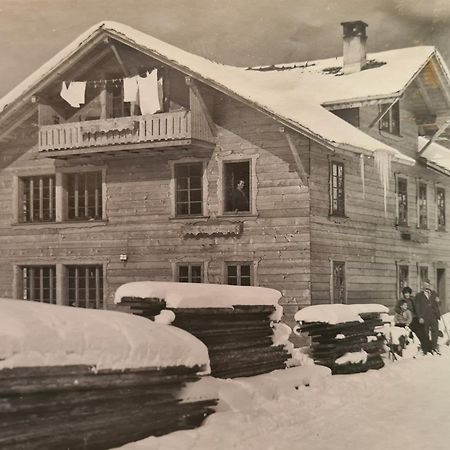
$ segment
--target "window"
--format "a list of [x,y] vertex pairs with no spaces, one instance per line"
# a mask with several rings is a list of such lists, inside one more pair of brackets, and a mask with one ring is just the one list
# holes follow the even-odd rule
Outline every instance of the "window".
[[345,202],[344,179],[344,164],[339,162],[332,162],[330,170],[330,195],[331,211],[331,215],[337,216],[344,217],[345,213]]
[[337,261],[332,261],[332,290],[333,288],[332,297],[332,303],[339,304],[346,303],[346,290],[345,267],[345,262]]
[[250,212],[250,194],[251,190],[250,181],[250,161],[241,161],[239,162],[224,162],[224,189],[225,207],[224,211],[229,213]]
[[48,222],[55,221],[55,176],[50,175],[42,176],[25,177],[20,179],[21,195],[21,203],[20,220],[23,222]]
[[422,288],[424,281],[429,279],[429,275],[428,266],[420,266],[419,269],[419,290]]
[[94,220],[102,218],[102,172],[86,172],[84,173],[70,173],[66,175],[67,197],[67,216],[68,220]]
[[380,114],[388,110],[379,121],[379,130],[384,131],[394,134],[399,135],[400,133],[400,114],[399,101],[397,101],[391,108],[389,104],[384,104],[380,105]]
[[56,303],[56,273],[55,266],[26,266],[21,268],[22,278],[22,299],[27,300],[49,303]]
[[100,265],[89,265],[83,266],[67,266],[68,286],[68,294],[69,306],[92,308],[98,309],[103,307],[103,267]]
[[407,185],[407,179],[398,177],[397,182],[397,194],[398,216],[398,225],[403,226],[408,226],[408,208]]
[[178,282],[197,283],[201,283],[203,279],[203,272],[201,263],[184,263],[178,265],[178,277],[177,275]]
[[398,298],[401,298],[401,293],[404,287],[409,286],[409,267],[406,265],[399,265],[398,268]]
[[249,286],[253,285],[253,278],[252,263],[227,263],[226,270],[227,284],[230,285]]
[[175,164],[175,194],[176,216],[203,215],[203,163],[191,163],[187,164]]
[[419,182],[418,185],[417,206],[418,210],[418,227],[421,228],[426,229],[428,225],[427,208],[427,186],[425,183]]
[[437,188],[436,191],[436,198],[437,220],[437,229],[440,230],[445,230],[446,224],[446,218],[445,195],[445,189],[443,188]]

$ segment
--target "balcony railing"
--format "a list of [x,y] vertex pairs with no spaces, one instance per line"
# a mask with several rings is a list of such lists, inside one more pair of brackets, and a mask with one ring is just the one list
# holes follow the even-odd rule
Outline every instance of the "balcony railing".
[[41,126],[39,132],[39,151],[47,151],[77,149],[93,147],[107,147],[122,144],[129,144],[173,141],[189,139],[197,139],[209,142],[214,142],[207,124],[204,120],[193,120],[191,111],[187,110],[173,112],[148,115],[95,120]]

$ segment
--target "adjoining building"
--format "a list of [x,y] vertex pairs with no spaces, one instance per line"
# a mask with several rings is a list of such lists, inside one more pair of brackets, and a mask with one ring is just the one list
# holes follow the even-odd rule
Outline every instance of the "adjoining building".
[[88,30],[0,100],[0,296],[94,308],[111,308],[114,291],[124,282],[146,280],[222,283],[271,287],[282,291],[287,323],[301,306],[333,302],[394,304],[402,286],[409,285],[416,291],[424,278],[431,278],[445,304],[450,258],[449,216],[446,205],[450,179],[450,151],[445,146],[450,118],[449,71],[435,47],[426,46],[366,54],[366,23],[360,21],[343,23],[343,58],[258,67],[240,68],[223,65],[184,51],[124,25],[105,21]]

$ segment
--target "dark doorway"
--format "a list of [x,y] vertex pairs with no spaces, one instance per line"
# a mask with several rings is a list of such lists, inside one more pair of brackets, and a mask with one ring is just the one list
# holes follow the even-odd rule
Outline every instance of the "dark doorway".
[[445,313],[449,310],[447,309],[446,290],[446,276],[445,274],[446,270],[442,268],[438,268],[436,272],[437,276],[436,281],[436,287],[438,296],[441,301],[441,313]]

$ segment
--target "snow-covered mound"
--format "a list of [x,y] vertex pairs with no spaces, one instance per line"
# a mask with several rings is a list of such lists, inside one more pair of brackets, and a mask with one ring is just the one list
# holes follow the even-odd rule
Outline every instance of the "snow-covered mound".
[[207,308],[230,307],[237,305],[277,305],[278,301],[282,295],[279,291],[273,289],[258,287],[237,286],[213,284],[201,283],[187,283],[146,281],[144,282],[135,282],[127,283],[119,287],[115,294],[115,303],[120,303],[122,299],[126,297],[139,298],[157,298],[165,300],[167,306],[173,308]]
[[363,320],[360,316],[360,314],[374,313],[388,313],[388,308],[382,305],[376,304],[356,304],[352,305],[338,304],[326,304],[324,305],[315,305],[306,307],[302,309],[295,314],[295,320],[299,322],[307,322],[311,323],[315,322],[326,323],[335,325],[336,324],[350,322],[363,322]]
[[76,365],[91,365],[98,369],[119,369],[149,367],[168,367],[181,365],[192,367],[197,365],[209,368],[209,358],[206,346],[195,337],[183,330],[152,322],[144,318],[120,312],[93,310],[6,299],[0,299],[0,369],[18,367]]

